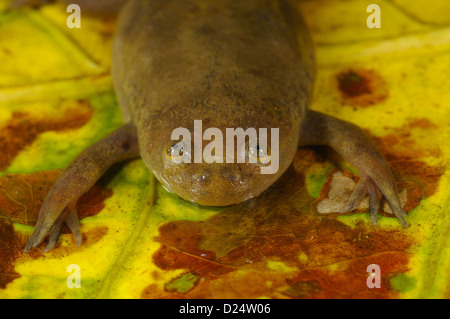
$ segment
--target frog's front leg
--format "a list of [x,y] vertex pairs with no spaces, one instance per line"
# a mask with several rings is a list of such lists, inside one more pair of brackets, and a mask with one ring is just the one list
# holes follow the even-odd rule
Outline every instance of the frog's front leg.
[[346,212],[352,210],[356,203],[369,192],[369,210],[371,219],[376,226],[376,215],[380,207],[380,201],[383,196],[402,225],[408,227],[403,217],[407,216],[400,203],[395,180],[389,167],[385,160],[367,134],[357,126],[351,123],[314,111],[309,111],[302,123],[299,146],[314,145],[325,145],[329,146],[339,153],[339,154],[360,172],[360,179],[346,206],[342,212]]
[[79,198],[90,189],[109,167],[118,162],[139,156],[138,142],[135,127],[130,124],[126,124],[91,146],[82,152],[64,171],[46,197],[41,208],[34,231],[26,246],[25,251],[26,252],[40,244],[48,233],[50,233],[50,238],[47,246],[44,251],[52,250],[58,239],[64,221],[75,236],[77,244],[81,245],[81,239],[76,212],[76,203]]

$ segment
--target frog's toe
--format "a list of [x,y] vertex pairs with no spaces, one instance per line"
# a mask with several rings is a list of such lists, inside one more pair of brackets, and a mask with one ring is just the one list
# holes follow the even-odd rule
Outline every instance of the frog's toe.
[[54,248],[59,238],[63,224],[64,220],[63,218],[63,214],[61,214],[61,215],[55,223],[50,230],[49,239],[48,243],[43,251],[47,252]]
[[81,234],[79,228],[79,223],[76,211],[76,203],[68,205],[64,211],[59,217],[55,223],[50,230],[49,240],[47,245],[44,250],[44,252],[47,252],[54,248],[60,236],[63,224],[64,223],[66,224],[74,235],[76,240],[77,245],[80,246],[81,244]]
[[369,215],[373,223],[376,227],[377,223],[377,214],[380,210],[382,194],[381,193],[372,182],[368,182],[369,202]]
[[352,211],[357,203],[361,201],[365,196],[367,193],[368,183],[368,179],[364,176],[362,176],[358,182],[346,205],[340,211],[340,213],[346,213]]
[[404,218],[408,215],[404,212],[398,199],[397,192],[391,187],[385,187],[385,193],[383,194],[373,180],[367,175],[362,175],[348,201],[340,213],[347,213],[354,209],[357,203],[361,201],[369,193],[369,215],[371,220],[374,225],[377,225],[377,214],[380,210],[382,197],[384,197],[391,208],[396,217],[404,227],[408,227],[408,226]]
[[68,214],[67,218],[65,220],[66,225],[67,225],[73,234],[75,238],[77,246],[81,246],[82,240],[81,233],[79,227],[79,220],[77,215],[76,206],[76,202],[75,202],[68,206],[67,210],[69,211]]
[[31,249],[37,247],[42,241],[47,234],[50,231],[43,227],[43,221],[42,221],[38,219],[38,223],[36,225],[32,235],[28,241],[25,247],[24,252],[26,253]]
[[[374,174],[369,177],[370,183],[369,194],[372,198],[371,203],[379,205],[378,197],[379,198],[383,197],[386,201],[390,207],[395,216],[399,221],[404,228],[409,227],[404,218],[408,215],[403,211],[403,209],[399,199],[398,193],[394,179],[390,172],[383,172],[378,174]],[[374,220],[375,210],[370,212],[372,221]],[[378,206],[377,211],[380,210]]]
[[[65,207],[59,215],[57,212],[62,210],[55,208],[52,204],[44,205],[41,209],[42,214],[39,217],[35,229],[26,246],[23,252],[28,252],[29,250],[38,246],[45,238],[49,233],[49,242],[43,252],[47,252],[55,246],[60,235],[63,223],[67,225],[75,237],[77,245],[81,245],[81,236],[78,219],[76,211],[76,200],[74,200]],[[57,216],[54,222],[48,216]]]
[[398,220],[399,220],[403,227],[408,227],[408,226],[404,218],[408,215],[404,212],[398,199],[398,196],[392,197],[384,195],[384,196],[392,211]]

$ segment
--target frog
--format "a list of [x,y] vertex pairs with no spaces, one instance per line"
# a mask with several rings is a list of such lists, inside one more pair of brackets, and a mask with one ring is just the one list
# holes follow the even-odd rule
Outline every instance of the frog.
[[[77,200],[93,186],[112,165],[132,158],[141,158],[151,173],[164,188],[185,200],[199,205],[225,207],[242,203],[259,196],[270,188],[289,168],[299,147],[319,145],[330,147],[359,172],[359,180],[341,213],[352,211],[356,204],[368,195],[370,220],[376,225],[381,201],[385,200],[403,227],[408,227],[398,193],[396,182],[390,167],[368,134],[358,126],[350,122],[310,109],[316,75],[316,66],[313,40],[297,4],[289,0],[182,0],[129,0],[117,5],[120,10],[112,47],[111,75],[124,121],[122,126],[81,152],[63,172],[47,195],[43,203],[33,232],[25,248],[25,252],[36,247],[49,237],[44,253],[54,248],[60,235],[64,223],[74,235],[76,244],[80,246],[82,239],[76,209]],[[213,127],[223,131],[229,128],[278,128],[278,170],[271,174],[262,174],[260,168],[268,164],[263,161],[238,163],[219,161],[198,163],[174,161],[174,157],[187,156],[189,152],[173,153],[180,142],[172,138],[173,130],[182,127],[192,132],[195,120],[201,120],[205,127]],[[79,4],[81,8],[92,6],[96,2],[70,1]],[[250,156],[249,146],[239,150]]]

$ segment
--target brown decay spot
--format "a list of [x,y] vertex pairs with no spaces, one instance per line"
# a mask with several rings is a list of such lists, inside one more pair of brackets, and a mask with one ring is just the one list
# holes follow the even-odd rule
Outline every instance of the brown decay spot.
[[30,114],[18,111],[14,112],[12,118],[8,121],[4,127],[0,128],[0,145],[2,145],[2,151],[0,154],[0,171],[8,167],[17,154],[27,146],[33,143],[39,134],[48,131],[58,131],[77,128],[82,126],[88,122],[92,115],[93,109],[88,101],[81,100],[77,102],[77,106],[66,110],[61,117],[49,118],[40,118],[35,114]]
[[2,50],[6,55],[10,56],[11,55],[11,51],[6,48],[2,48]]
[[[229,208],[221,213],[201,222],[191,221],[172,221],[161,226],[158,241],[163,245],[153,256],[154,263],[163,270],[183,269],[200,277],[195,287],[183,295],[174,292],[160,291],[153,285],[143,290],[142,297],[149,298],[254,298],[263,296],[277,298],[392,298],[397,296],[390,286],[390,278],[408,270],[407,266],[410,256],[407,250],[414,243],[414,239],[406,236],[402,230],[387,230],[360,222],[354,229],[336,220],[335,216],[318,214],[314,208],[314,202],[305,189],[303,171],[313,163],[325,161],[321,154],[308,149],[299,149],[292,165],[276,184],[256,199]],[[396,153],[388,141],[391,137],[374,139],[392,168],[400,190],[407,189],[408,199],[404,209],[409,211],[418,205],[421,199],[434,193],[444,168],[429,166],[413,157]],[[381,289],[368,289],[366,285],[367,274],[366,269],[369,264],[378,264],[383,270]],[[265,262],[270,260],[280,261],[296,270],[286,274],[268,271]],[[419,119],[411,122],[416,128],[427,129],[435,127],[428,120]],[[399,138],[395,143],[404,144],[416,154],[423,152],[415,148],[411,140]],[[321,192],[327,192],[326,183]]]
[[7,217],[0,213],[0,232],[1,236],[0,245],[0,289],[4,289],[8,283],[21,276],[14,271],[13,264],[18,255],[17,251],[13,248],[17,245],[17,240],[14,235],[14,232],[11,221],[7,219]]
[[[13,223],[20,223],[30,225],[35,225],[42,202],[52,186],[61,173],[61,170],[47,171],[23,175],[8,175],[0,178],[0,288],[4,289],[8,283],[21,276],[13,270],[15,263],[18,258],[38,258],[43,256],[42,251],[45,243],[40,246],[40,249],[33,249],[27,254],[22,253],[29,237],[20,233],[16,233],[13,227]],[[101,179],[93,188],[80,198],[77,204],[77,211],[80,219],[89,216],[97,215],[104,207],[104,201],[112,195],[112,190],[104,185],[104,179]],[[98,228],[89,231],[88,233],[82,233],[83,241],[83,247],[94,243],[107,233],[107,229]],[[80,249],[74,242],[70,247],[58,249],[58,246],[50,252],[55,256],[67,254],[69,250]],[[70,232],[65,225],[62,233],[68,233]]]
[[432,123],[429,119],[425,118],[417,118],[415,119],[414,119],[406,125],[403,129],[404,131],[404,129],[419,128],[426,130],[427,129],[437,129],[439,128],[436,124]]
[[439,158],[441,155],[441,150],[430,143],[426,148],[418,148],[417,144],[411,137],[412,130],[419,130],[426,135],[429,130],[434,130],[438,129],[437,125],[425,118],[412,119],[411,121],[400,128],[396,129],[395,133],[389,134],[383,137],[372,137],[374,141],[390,165],[397,180],[407,183],[414,184],[420,188],[422,197],[428,197],[435,193],[437,188],[439,179],[446,169],[442,166],[429,166],[417,158],[424,157],[432,157]]
[[360,69],[358,70],[352,70],[344,71],[336,75],[338,88],[345,103],[347,103],[353,106],[366,107],[381,102],[387,98],[388,94],[386,83],[383,78],[374,71]]

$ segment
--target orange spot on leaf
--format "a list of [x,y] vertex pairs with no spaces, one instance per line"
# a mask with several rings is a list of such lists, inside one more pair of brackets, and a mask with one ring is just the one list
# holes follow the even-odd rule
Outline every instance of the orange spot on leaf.
[[17,111],[12,114],[12,117],[0,131],[0,145],[2,145],[2,151],[0,154],[0,170],[7,168],[19,152],[29,145],[42,133],[48,131],[57,131],[77,128],[82,126],[88,122],[92,115],[93,110],[89,103],[85,101],[78,101],[78,106],[73,108],[67,109],[61,117],[49,118],[34,118],[35,115]]
[[353,106],[366,107],[381,102],[387,98],[388,94],[386,83],[382,77],[372,70],[348,70],[340,73],[336,75],[338,88],[345,103],[347,103]]

